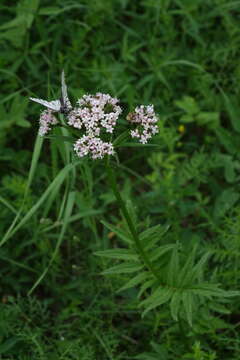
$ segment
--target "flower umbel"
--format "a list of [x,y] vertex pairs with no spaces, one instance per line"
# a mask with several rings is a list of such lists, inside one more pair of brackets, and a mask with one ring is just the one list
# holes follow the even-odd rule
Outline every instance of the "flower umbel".
[[87,135],[95,136],[99,136],[102,128],[104,128],[106,132],[111,133],[113,132],[117,120],[122,111],[118,103],[119,102],[117,98],[113,98],[108,94],[98,93],[95,95],[85,95],[77,101],[77,106],[70,113],[68,117],[68,124],[76,128],[81,129],[83,125],[86,130]]
[[39,122],[40,122],[39,135],[42,136],[46,135],[51,129],[51,125],[56,125],[58,122],[57,118],[53,115],[53,111],[49,109],[48,109],[41,112]]
[[74,149],[78,156],[81,157],[85,156],[89,154],[92,158],[93,159],[101,159],[106,155],[113,155],[114,151],[112,143],[104,142],[100,139],[100,138],[89,135],[83,135],[81,138],[76,141],[74,145]]
[[155,113],[153,105],[150,105],[146,106],[142,105],[137,107],[136,107],[134,111],[128,114],[127,119],[129,122],[134,123],[140,125],[140,129],[138,126],[135,130],[130,131],[132,137],[138,138],[141,143],[146,144],[150,138],[154,135],[158,133],[158,127],[156,124],[158,120],[158,119]]

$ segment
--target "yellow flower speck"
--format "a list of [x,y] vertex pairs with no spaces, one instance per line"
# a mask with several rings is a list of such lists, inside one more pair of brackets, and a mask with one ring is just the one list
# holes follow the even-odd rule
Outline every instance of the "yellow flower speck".
[[179,125],[178,130],[182,135],[184,133],[186,129],[184,125],[182,123],[181,125]]

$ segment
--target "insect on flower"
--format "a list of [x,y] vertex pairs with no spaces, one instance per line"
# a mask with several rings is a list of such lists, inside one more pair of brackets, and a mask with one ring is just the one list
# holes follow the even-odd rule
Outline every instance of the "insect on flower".
[[60,99],[51,101],[48,101],[41,99],[29,97],[31,98],[29,99],[40,104],[53,111],[54,112],[59,112],[65,114],[69,113],[70,110],[71,112],[72,107],[70,101],[68,97],[67,91],[67,87],[65,81],[65,76],[64,71],[62,71],[61,78],[61,95]]

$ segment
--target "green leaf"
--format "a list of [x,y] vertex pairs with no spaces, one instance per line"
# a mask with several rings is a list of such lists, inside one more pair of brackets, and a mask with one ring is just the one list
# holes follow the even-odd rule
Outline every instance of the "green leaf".
[[199,112],[199,108],[194,98],[193,98],[189,96],[184,96],[181,100],[177,100],[175,103],[177,106],[178,107],[183,110],[187,113],[191,115],[194,115],[198,113]]
[[24,119],[20,119],[22,120],[17,120],[16,124],[21,127],[27,128],[31,127],[31,123],[28,121]]
[[236,135],[234,138],[232,134],[232,133],[225,129],[221,127],[217,127],[219,128],[216,130],[217,138],[218,136],[219,140],[221,143],[229,153],[234,154],[238,152],[240,148],[239,145],[240,144],[235,143],[235,140],[237,140]]
[[189,114],[185,115],[184,115],[180,117],[180,121],[181,123],[185,123],[186,124],[191,123],[195,121],[194,117],[191,115],[187,115]]
[[144,243],[145,249],[146,250],[147,250],[153,247],[153,246],[156,242],[160,241],[164,234],[169,230],[170,226],[169,224],[163,226],[163,225],[158,224],[158,225],[151,227],[141,233],[140,233],[139,237],[142,243]]
[[137,220],[136,207],[130,199],[127,199],[125,202],[127,210],[135,227],[137,226]]
[[193,298],[193,294],[189,291],[185,290],[187,291],[183,291],[182,296],[182,300],[183,304],[186,314],[187,320],[190,326],[192,326],[192,316]]
[[240,195],[239,193],[235,191],[235,188],[230,188],[225,190],[217,197],[217,198],[215,202],[214,209],[214,217],[216,218],[220,218],[224,216],[235,204],[239,199]]
[[200,281],[202,276],[203,270],[203,268],[205,264],[208,260],[211,254],[211,252],[206,252],[194,267],[193,269],[192,278],[192,282],[195,279],[199,281]]
[[75,138],[70,136],[53,135],[52,135],[48,135],[50,136],[45,136],[45,138],[52,139],[56,140],[59,144],[62,144],[64,142],[68,142],[72,144],[75,140]]
[[211,310],[212,310],[221,314],[230,314],[231,312],[231,311],[222,305],[217,303],[212,303],[214,304],[210,304],[210,306]]
[[153,286],[156,282],[156,281],[155,277],[154,279],[148,280],[143,283],[140,289],[138,294],[138,298],[140,298],[145,291],[149,288]]
[[176,290],[173,295],[170,304],[170,308],[171,314],[174,320],[178,321],[178,315],[180,308],[180,307],[182,300],[181,292],[180,292]]
[[124,260],[128,260],[139,261],[138,256],[129,250],[125,249],[118,248],[114,249],[99,251],[95,252],[94,254],[98,256],[110,258],[115,259]]
[[143,272],[137,275],[126,283],[126,284],[119,289],[118,292],[120,292],[127,289],[134,287],[140,284],[145,281],[148,276],[149,275],[145,272]]
[[61,8],[54,6],[50,6],[48,7],[44,7],[39,10],[39,15],[47,15],[45,16],[55,15],[59,14],[61,12]]
[[37,12],[38,6],[39,6],[40,0],[31,0],[29,3],[29,0],[22,0],[18,2],[18,7],[17,12],[18,16],[20,16],[24,17],[24,20],[27,26],[27,28],[30,28]]
[[24,22],[24,18],[23,16],[19,16],[15,18],[14,19],[9,21],[5,23],[0,26],[0,30],[7,30],[15,27],[19,27],[18,26],[23,24]]
[[179,259],[178,248],[175,244],[175,246],[173,250],[169,266],[167,270],[168,272],[167,282],[169,286],[173,286],[175,285],[177,280],[176,277],[176,276],[179,272]]
[[216,297],[224,298],[231,297],[239,296],[240,294],[240,292],[238,291],[226,291],[219,288],[218,284],[213,284],[203,283],[191,288],[194,294],[205,297],[209,298]]
[[103,275],[118,274],[131,273],[139,271],[144,267],[141,265],[135,263],[135,262],[133,263],[126,263],[114,266],[102,272]]
[[182,288],[187,284],[191,281],[190,280],[193,276],[192,271],[193,273],[194,256],[195,258],[196,246],[192,252],[191,252],[186,260],[184,265],[180,272],[177,274],[176,275],[177,281],[177,285],[181,288]]
[[152,295],[145,300],[141,302],[139,306],[143,306],[147,308],[143,311],[143,316],[147,314],[150,310],[152,310],[157,307],[169,301],[174,292],[174,290],[170,288],[166,288],[160,287],[158,289],[154,291]]
[[150,253],[150,257],[151,261],[155,261],[157,260],[165,254],[170,251],[174,249],[176,245],[174,244],[168,244],[170,245],[165,245],[161,246],[158,248],[153,250],[151,254]]
[[230,183],[234,182],[236,180],[236,176],[235,169],[237,169],[239,166],[239,162],[233,160],[233,156],[224,154],[218,154],[217,156],[217,160],[218,158],[220,163],[224,168],[224,173],[226,181]]
[[222,90],[221,92],[223,97],[226,108],[227,111],[233,128],[235,131],[240,132],[240,128],[239,113],[240,109],[238,103],[238,99],[237,99],[234,97],[229,95],[229,96]]
[[219,123],[219,113],[215,112],[200,112],[196,117],[197,122],[200,126],[207,125],[208,125],[209,128],[213,129],[218,127]]
[[198,282],[202,274],[202,270],[204,265],[208,259],[210,255],[210,252],[205,253],[195,266],[193,266],[194,254],[192,257],[190,254],[189,259],[189,266],[188,268],[186,267],[184,272],[181,275],[181,276],[180,280],[178,284],[180,285],[180,283],[182,287],[189,287],[193,284],[196,283],[198,277]]

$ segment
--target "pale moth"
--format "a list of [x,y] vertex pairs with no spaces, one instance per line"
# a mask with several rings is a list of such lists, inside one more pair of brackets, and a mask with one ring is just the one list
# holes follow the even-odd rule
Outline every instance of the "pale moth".
[[72,107],[68,97],[67,91],[67,87],[65,81],[65,76],[64,71],[62,71],[61,78],[61,95],[60,99],[51,101],[47,101],[42,99],[34,98],[30,97],[30,101],[31,100],[40,104],[55,112],[58,112],[66,114],[72,109]]

